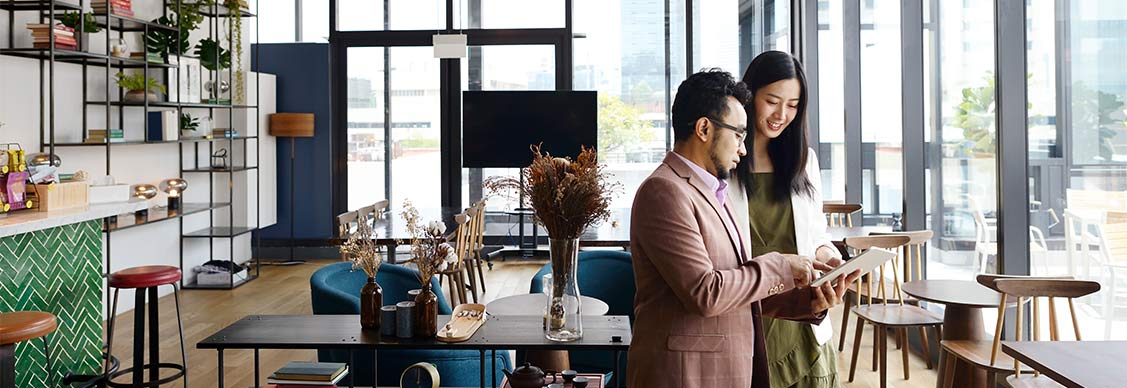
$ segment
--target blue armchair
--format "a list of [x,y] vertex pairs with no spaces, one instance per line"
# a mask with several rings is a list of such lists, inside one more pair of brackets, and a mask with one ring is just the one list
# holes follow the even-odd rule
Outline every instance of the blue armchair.
[[[481,377],[479,352],[472,350],[380,350],[378,354],[378,386],[398,386],[401,372],[416,362],[425,361],[435,364],[439,372],[443,386],[479,386]],[[361,271],[351,271],[351,263],[344,262],[328,265],[316,271],[310,279],[313,314],[359,314],[360,299],[358,294],[368,277]],[[393,305],[400,301],[408,300],[408,290],[418,288],[418,271],[400,265],[382,264],[376,279],[382,288],[384,305]],[[351,372],[355,385],[372,386],[371,375],[372,356],[370,352],[356,352]],[[349,362],[348,351],[318,350],[318,359],[324,362]],[[437,280],[431,279],[432,288],[438,297],[439,314],[450,314],[452,309],[442,292]],[[498,367],[512,369],[508,352],[497,352],[496,359]],[[495,372],[499,382],[503,376],[499,369]],[[487,366],[492,363],[487,359]]]
[[[634,316],[633,300],[636,289],[630,252],[595,250],[578,252],[578,286],[581,294],[601,300],[609,305],[608,315],[628,315],[632,323]],[[612,355],[604,351],[569,351],[571,368],[583,372],[591,372],[608,374],[614,370],[614,360]],[[530,285],[530,293],[543,293],[542,276],[551,272],[550,263],[535,274]],[[627,356],[623,355],[623,366]],[[608,384],[614,384],[612,379]]]

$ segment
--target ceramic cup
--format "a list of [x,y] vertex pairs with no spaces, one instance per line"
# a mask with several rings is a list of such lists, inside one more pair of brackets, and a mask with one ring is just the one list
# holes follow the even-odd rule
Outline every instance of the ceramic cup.
[[397,323],[397,307],[394,305],[381,306],[381,335],[390,337],[395,335]]
[[564,388],[564,385],[560,383],[559,383],[548,384],[547,388]]
[[569,383],[571,382],[575,379],[577,375],[577,371],[573,370],[565,370],[561,372],[562,377],[565,383]]
[[575,377],[572,383],[573,383],[573,387],[578,388],[585,388],[588,386],[588,382],[589,382],[587,377],[580,376],[576,376],[578,377]]

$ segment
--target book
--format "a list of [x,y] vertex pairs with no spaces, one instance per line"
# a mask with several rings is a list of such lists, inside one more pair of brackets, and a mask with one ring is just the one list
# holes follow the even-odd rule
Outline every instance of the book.
[[[35,30],[46,30],[53,25],[37,23],[28,23],[26,25],[28,29]],[[60,31],[64,31],[69,32],[73,35],[74,29],[73,28],[65,26],[61,24],[55,24],[53,29]]]
[[[44,28],[45,29],[35,29],[31,30],[31,35],[34,37],[44,37],[49,36],[48,30]],[[74,37],[74,33],[70,31],[54,30],[54,35],[59,36]]]
[[291,380],[277,379],[271,376],[267,379],[267,384],[275,384],[281,387],[298,386],[307,386],[320,388],[329,387],[335,387],[337,382],[338,382],[343,378],[345,374],[342,374],[332,381],[326,382],[305,381],[299,380]]
[[[69,50],[73,51],[77,50],[77,46],[72,44],[68,44],[56,43],[54,47],[56,49]],[[51,48],[50,43],[45,42],[43,43],[33,43],[33,48]]]
[[164,110],[166,111],[152,111],[148,112],[147,141],[171,141],[178,140],[179,130],[179,120],[176,111]]
[[285,366],[276,371],[272,377],[288,380],[315,381],[332,381],[344,373],[346,369],[346,364],[342,363],[320,362],[305,362],[291,361]]

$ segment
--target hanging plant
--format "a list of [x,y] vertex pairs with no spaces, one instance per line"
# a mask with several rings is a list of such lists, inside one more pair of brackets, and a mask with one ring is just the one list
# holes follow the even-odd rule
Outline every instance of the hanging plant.
[[231,19],[229,22],[233,23],[232,28],[234,35],[235,64],[234,73],[234,89],[235,103],[243,103],[245,83],[241,60],[243,56],[242,12],[241,10],[244,3],[242,0],[223,0]]

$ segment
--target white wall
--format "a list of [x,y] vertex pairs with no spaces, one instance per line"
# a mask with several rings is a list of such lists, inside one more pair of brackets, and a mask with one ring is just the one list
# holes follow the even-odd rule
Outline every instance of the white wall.
[[[87,171],[93,176],[112,174],[118,182],[158,184],[163,179],[180,176],[180,165],[177,159],[181,146],[176,144],[111,146],[111,164],[106,172],[106,147],[71,147],[55,148],[61,158],[63,172]],[[38,60],[0,56],[0,122],[7,124],[0,128],[0,142],[17,142],[30,152],[40,152],[40,69]],[[142,265],[180,265],[181,222],[184,233],[203,228],[208,224],[207,212],[175,220],[165,221],[103,235],[103,249],[109,253],[105,262],[107,272]],[[259,216],[261,226],[271,225],[276,221],[275,142],[268,134],[267,114],[275,112],[274,99],[275,81],[273,75],[264,74],[261,79],[263,96],[257,116],[261,137],[257,141],[262,150],[260,170],[235,173],[237,225],[254,225],[253,218]],[[82,73],[80,65],[55,63],[55,142],[81,142],[83,97],[81,93]],[[216,202],[227,201],[227,174],[215,174],[216,181],[210,185],[205,174],[191,173],[183,176],[190,183],[185,195],[185,202],[207,202],[211,186],[216,187]],[[208,239],[186,239],[183,246],[185,260],[183,264],[187,283],[194,279],[191,268],[209,259]],[[111,127],[124,128],[126,140],[141,140],[144,136],[141,108],[126,108],[124,125],[117,123],[117,107],[111,111]],[[105,100],[106,68],[90,66],[87,71],[88,100]],[[17,12],[15,24],[15,47],[31,47],[31,37],[24,24],[35,21],[33,12]],[[133,8],[139,18],[150,20],[161,14],[161,2],[134,1]],[[255,111],[238,112],[235,126],[242,136],[254,135]],[[91,105],[86,113],[88,129],[106,128],[104,107]],[[235,239],[235,259],[243,263],[250,258],[250,233]],[[227,259],[231,256],[227,239],[215,239],[213,258]],[[133,292],[122,291],[118,312],[133,309]],[[131,51],[142,51],[141,33],[125,33]],[[93,52],[104,52],[105,35],[105,31],[91,35]],[[7,48],[8,17],[0,17],[0,47]],[[244,23],[244,57],[249,55],[253,24]],[[255,102],[255,74],[246,75],[248,101]],[[230,208],[211,212],[217,226],[227,222]],[[257,187],[261,187],[261,215],[246,209],[254,204]],[[237,146],[246,141],[253,165],[256,140],[235,140]],[[206,35],[206,30],[199,30],[192,33],[193,46]],[[207,109],[184,110],[196,116],[206,115]],[[154,205],[164,205],[164,193],[150,201]],[[193,145],[186,143],[181,147],[190,156]],[[250,62],[248,57],[242,61],[243,69],[249,68]],[[117,87],[112,87],[112,99],[117,100]],[[161,296],[170,293],[171,288],[160,289]],[[226,126],[226,120],[216,121],[216,126]],[[225,111],[215,110],[216,116],[225,116]],[[261,175],[261,185],[256,187],[255,180]],[[201,160],[201,166],[207,166],[207,158]],[[199,143],[205,151],[208,143]],[[215,142],[216,147],[227,142]]]

